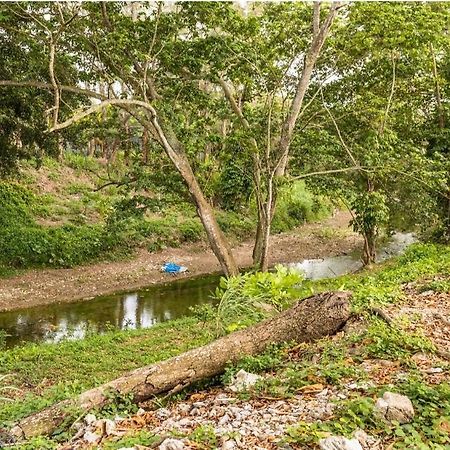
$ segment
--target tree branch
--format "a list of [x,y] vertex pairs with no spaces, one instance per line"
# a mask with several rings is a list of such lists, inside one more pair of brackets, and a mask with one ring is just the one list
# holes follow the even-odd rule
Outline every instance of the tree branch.
[[[46,89],[51,90],[55,87],[50,83],[41,82],[35,81],[27,81],[23,82],[11,80],[0,80],[0,87],[32,87],[40,89]],[[85,95],[95,99],[105,100],[107,97],[97,92],[75,86],[59,85],[59,89],[69,92]]]
[[396,62],[394,54],[392,54],[392,81],[390,93],[386,107],[385,114],[384,114],[382,122],[380,126],[379,134],[383,136],[385,126],[389,115],[389,113],[393,98],[395,89],[396,77]]
[[315,3],[314,1],[313,12],[313,36],[317,36],[319,32],[320,26],[320,15],[321,3],[320,1],[316,1]]
[[55,59],[56,45],[52,36],[50,39],[50,44],[49,67],[49,72],[54,94],[53,123],[52,127],[56,127],[58,123],[59,110],[60,106],[60,93],[57,81],[55,76],[54,67]]
[[337,133],[342,146],[346,151],[349,156],[350,159],[354,165],[355,166],[359,166],[358,162],[349,148],[346,144],[343,138],[339,127],[331,112],[326,105],[323,96],[323,92],[321,92],[323,106],[333,123]]
[[[313,70],[331,26],[337,13],[340,3],[338,2],[333,2],[326,18],[322,24],[318,29],[317,34],[313,34],[313,39],[310,47],[306,55],[304,67],[296,88],[296,92],[291,104],[288,114],[283,123],[281,137],[279,146],[280,152],[279,159],[274,170],[274,174],[281,177],[285,171],[287,163],[290,145],[296,122],[302,107],[303,101],[310,82]],[[313,24],[313,30],[318,26],[317,17],[320,10],[316,2],[314,5]]]
[[62,123],[56,125],[49,129],[49,132],[52,132],[66,128],[71,125],[79,121],[93,113],[104,108],[105,107],[110,105],[119,106],[138,106],[143,108],[151,112],[152,116],[156,116],[156,112],[153,107],[149,104],[145,102],[137,100],[121,99],[109,99],[103,101],[98,104],[94,105],[87,109],[83,111],[77,113],[69,119]]
[[292,180],[298,180],[303,179],[314,176],[328,175],[347,172],[364,170],[367,171],[367,169],[365,169],[359,166],[352,166],[354,167],[349,167],[338,169],[333,169],[329,170],[312,172],[289,178]]

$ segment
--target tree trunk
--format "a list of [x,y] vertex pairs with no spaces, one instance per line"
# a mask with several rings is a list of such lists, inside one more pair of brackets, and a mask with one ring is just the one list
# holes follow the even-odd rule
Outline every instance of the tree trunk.
[[374,229],[370,229],[364,233],[364,243],[363,258],[363,262],[365,266],[375,263],[376,257],[376,233]]
[[310,342],[323,337],[334,334],[344,326],[350,315],[349,292],[330,292],[318,294],[300,301],[291,308],[261,323],[247,329],[233,333],[204,346],[149,366],[137,369],[115,380],[85,392],[74,399],[61,402],[33,415],[23,419],[10,432],[18,438],[30,438],[38,435],[51,433],[67,419],[69,410],[75,408],[86,412],[94,408],[101,408],[111,401],[111,393],[118,395],[132,395],[135,402],[144,401],[158,394],[169,392],[176,392],[197,381],[214,376],[223,372],[227,365],[238,361],[245,355],[257,354],[265,350],[269,344],[288,342]]
[[189,162],[184,149],[181,143],[177,138],[170,126],[164,124],[160,117],[157,117],[155,110],[149,125],[149,132],[153,129],[159,137],[159,143],[182,177],[186,184],[194,202],[197,208],[197,212],[207,234],[209,243],[223,270],[227,276],[239,274],[239,270],[232,253],[231,247],[215,218],[213,210],[211,206],[205,197]]

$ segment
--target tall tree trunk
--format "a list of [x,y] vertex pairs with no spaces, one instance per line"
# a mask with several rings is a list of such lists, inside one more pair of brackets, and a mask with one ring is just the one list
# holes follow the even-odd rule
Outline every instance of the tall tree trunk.
[[364,234],[363,262],[365,266],[371,265],[371,264],[375,263],[376,259],[376,232],[373,227],[369,230],[366,230]]
[[278,147],[278,158],[277,163],[274,169],[269,168],[269,173],[267,183],[267,194],[264,208],[266,212],[266,218],[265,223],[261,226],[262,232],[260,238],[262,242],[255,242],[255,252],[260,258],[258,263],[263,271],[268,269],[269,263],[269,259],[268,254],[271,225],[276,209],[278,196],[276,179],[284,176],[288,162],[290,146],[296,124],[302,108],[304,99],[310,83],[313,71],[332,24],[336,15],[339,4],[336,2],[331,5],[329,12],[323,23],[320,23],[320,2],[314,2],[312,29],[313,27],[313,37],[311,45],[306,55],[303,70],[297,85],[295,94],[288,113],[282,124],[280,140]]
[[75,408],[86,412],[94,408],[101,408],[111,401],[112,393],[122,396],[131,394],[135,402],[144,401],[158,394],[166,392],[177,392],[197,381],[214,376],[223,372],[228,364],[236,362],[246,355],[252,355],[264,351],[269,345],[286,342],[310,342],[328,335],[332,335],[343,328],[350,315],[350,292],[326,292],[300,301],[293,307],[255,326],[231,334],[206,345],[161,362],[135,370],[120,378],[86,392],[74,399],[64,401],[22,420],[10,431],[18,438],[29,438],[43,434],[49,434],[63,423],[68,415],[68,410]]
[[186,184],[193,200],[197,208],[197,212],[207,234],[209,243],[223,270],[227,276],[237,275],[239,270],[232,253],[231,247],[223,233],[214,215],[213,209],[203,194],[202,190],[194,174],[183,147],[169,126],[164,124],[155,111],[152,117],[149,132],[155,131],[164,150],[182,177]]

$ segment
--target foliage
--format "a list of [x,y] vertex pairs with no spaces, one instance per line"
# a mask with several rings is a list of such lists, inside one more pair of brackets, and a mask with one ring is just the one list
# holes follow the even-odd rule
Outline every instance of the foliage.
[[369,326],[366,334],[364,335],[365,349],[368,355],[381,358],[397,360],[405,359],[412,354],[419,352],[427,353],[432,352],[435,348],[433,344],[418,332],[412,334],[405,331],[401,328],[401,324],[397,324],[393,327],[388,326],[386,323],[380,320],[373,319]]
[[189,435],[189,439],[193,441],[203,445],[207,448],[217,448],[218,440],[216,436],[214,428],[210,425],[198,425]]
[[330,214],[331,210],[329,202],[326,198],[313,194],[308,190],[303,182],[296,182],[291,185],[286,186],[280,190],[278,203],[272,224],[272,231],[275,233],[284,232],[294,228],[303,223],[310,222],[321,219]]
[[148,431],[142,430],[133,433],[125,436],[113,442],[108,441],[104,443],[103,448],[106,450],[117,450],[123,448],[132,448],[137,445],[146,446],[150,447],[158,444],[161,440],[160,436],[155,435]]
[[217,327],[231,332],[244,327],[261,319],[272,311],[281,310],[288,302],[296,296],[298,286],[303,279],[300,274],[281,265],[277,265],[274,272],[264,272],[248,273],[228,278],[221,278],[220,284],[215,293],[215,297],[219,302],[217,310]]

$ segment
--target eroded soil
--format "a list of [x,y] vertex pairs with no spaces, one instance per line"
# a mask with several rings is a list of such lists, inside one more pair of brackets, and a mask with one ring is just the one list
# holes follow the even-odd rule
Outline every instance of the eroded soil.
[[[198,243],[167,249],[156,253],[140,250],[133,259],[119,262],[106,262],[65,269],[47,269],[33,270],[20,275],[5,279],[0,279],[0,311],[4,311],[48,304],[68,302],[109,294],[123,290],[137,289],[154,284],[172,281],[173,277],[160,271],[160,267],[164,262],[171,261],[189,268],[189,273],[176,276],[181,279],[220,271],[220,267],[214,255],[205,243]],[[270,260],[272,264],[299,261],[307,259],[347,254],[361,247],[362,240],[348,228],[349,214],[339,211],[335,216],[322,222],[306,224],[291,232],[272,236],[271,243]],[[238,245],[233,250],[240,267],[250,267],[253,241],[249,240]]]

